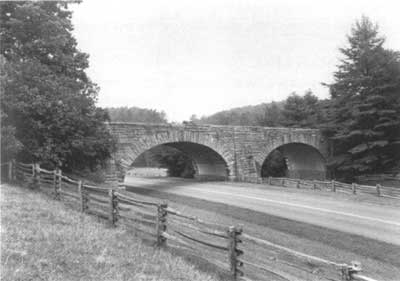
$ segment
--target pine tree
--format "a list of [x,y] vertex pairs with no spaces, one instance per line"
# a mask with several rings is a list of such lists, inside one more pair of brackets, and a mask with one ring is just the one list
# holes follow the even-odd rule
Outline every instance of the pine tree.
[[377,25],[372,23],[367,17],[363,17],[351,28],[351,33],[348,37],[348,47],[339,49],[343,56],[343,58],[334,75],[334,83],[329,85],[333,107],[333,130],[334,152],[335,156],[330,163],[337,172],[350,179],[355,175],[374,172],[380,172],[394,165],[399,158],[398,148],[400,133],[400,53],[383,48],[385,39],[379,35]]

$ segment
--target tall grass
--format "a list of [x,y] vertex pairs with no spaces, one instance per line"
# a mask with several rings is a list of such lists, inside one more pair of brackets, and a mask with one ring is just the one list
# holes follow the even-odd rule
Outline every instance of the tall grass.
[[1,280],[169,280],[217,280],[217,276],[198,271],[194,266],[187,263],[181,258],[173,256],[169,253],[144,244],[130,232],[123,228],[111,228],[98,219],[78,212],[61,203],[54,200],[41,193],[9,185],[1,185]]

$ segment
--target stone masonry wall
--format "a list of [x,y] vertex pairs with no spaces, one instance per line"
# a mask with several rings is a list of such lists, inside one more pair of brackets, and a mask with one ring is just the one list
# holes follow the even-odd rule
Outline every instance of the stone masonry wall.
[[[130,166],[136,158],[145,151],[155,146],[168,143],[178,143],[187,142],[201,145],[210,148],[222,157],[229,171],[229,179],[234,180],[248,177],[259,178],[262,164],[270,152],[283,145],[293,143],[299,143],[304,144],[318,151],[322,156],[326,157],[328,153],[328,145],[319,130],[311,129],[278,128],[256,127],[228,126],[198,125],[143,124],[137,123],[109,123],[109,128],[117,141],[117,150],[113,157],[118,167],[123,170]],[[197,153],[201,153],[200,145]]]

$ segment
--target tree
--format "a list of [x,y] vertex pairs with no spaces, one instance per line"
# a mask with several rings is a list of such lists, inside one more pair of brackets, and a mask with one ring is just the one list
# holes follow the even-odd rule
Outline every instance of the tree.
[[166,168],[169,176],[174,177],[193,178],[195,174],[194,164],[190,157],[185,154],[181,151],[175,148],[165,145],[159,145],[161,146],[156,146],[138,156],[135,160],[133,164],[134,167],[159,167]]
[[195,169],[194,169],[192,160],[186,155],[180,152],[175,152],[177,153],[171,153],[164,156],[160,161],[161,165],[166,168],[168,169],[168,176],[173,177],[193,178],[195,174]]
[[123,122],[133,122],[154,123],[167,123],[166,115],[165,112],[152,109],[146,109],[135,107],[117,107],[115,108],[106,108],[109,114],[112,121]]
[[257,125],[261,126],[270,127],[275,127],[282,126],[283,119],[282,113],[282,109],[278,106],[276,102],[273,102],[268,105],[265,106],[265,110],[263,115],[259,118],[258,123]]
[[195,122],[201,124],[228,125],[251,126],[281,126],[281,116],[280,112],[284,102],[273,102],[269,103],[262,103],[262,104],[246,106],[218,112],[209,116],[204,116]]
[[199,119],[196,114],[192,114],[189,119],[189,122],[196,123],[200,120]]
[[283,119],[283,125],[291,127],[308,127],[306,128],[315,127],[321,122],[321,117],[322,115],[320,107],[320,102],[316,96],[315,97],[310,90],[305,93],[304,97],[296,94],[297,93],[292,93],[287,99],[282,111]]
[[[1,139],[1,163],[7,162],[15,158],[18,152],[22,149],[22,145],[17,139],[15,135],[16,128],[6,123],[7,114],[3,112],[2,108],[0,108],[0,115],[1,133],[0,131]],[[5,64],[5,58],[0,55],[0,98],[3,99],[4,85],[3,81],[6,81],[7,77],[5,71],[3,71]]]
[[88,55],[78,50],[76,41],[72,34],[71,13],[66,2],[1,2],[0,23],[0,31],[1,41],[0,52],[6,62],[1,65],[3,90],[1,94],[1,110],[6,114],[1,126],[10,126],[15,128],[15,136],[23,146],[17,158],[26,161],[37,161],[53,165],[62,165],[69,168],[85,165],[93,168],[102,163],[110,154],[113,147],[113,140],[106,127],[104,122],[108,120],[107,112],[95,106],[98,88],[89,78],[85,72],[88,66]]
[[283,177],[287,176],[287,164],[285,159],[282,153],[277,149],[271,152],[265,160],[262,166],[261,170],[261,174],[262,178],[271,176],[272,177]]
[[366,17],[362,17],[352,28],[348,40],[348,46],[340,49],[343,58],[334,75],[334,82],[329,85],[333,106],[332,137],[334,141],[335,156],[329,164],[345,177],[351,178],[355,175],[372,172],[380,172],[394,165],[399,158],[400,118],[400,53],[383,48],[385,39],[378,34],[378,26],[374,24]]

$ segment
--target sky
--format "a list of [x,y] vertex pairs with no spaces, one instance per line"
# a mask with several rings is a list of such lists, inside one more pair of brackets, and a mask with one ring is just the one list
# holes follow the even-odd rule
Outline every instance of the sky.
[[145,1],[125,0],[84,0],[80,5],[72,4],[74,31],[79,49],[90,54],[88,74],[100,87],[98,106],[105,107],[133,106],[165,111],[169,120],[179,122],[189,119],[193,113],[199,117],[235,107],[283,100],[293,92],[302,94],[309,89],[320,98],[329,98],[328,89],[320,84],[332,82],[332,76],[340,57],[339,48],[346,46],[346,37],[355,21],[364,14],[379,24],[381,34],[387,38],[385,47],[400,50],[400,22],[398,1],[346,0],[329,1],[249,0],[149,0]]

